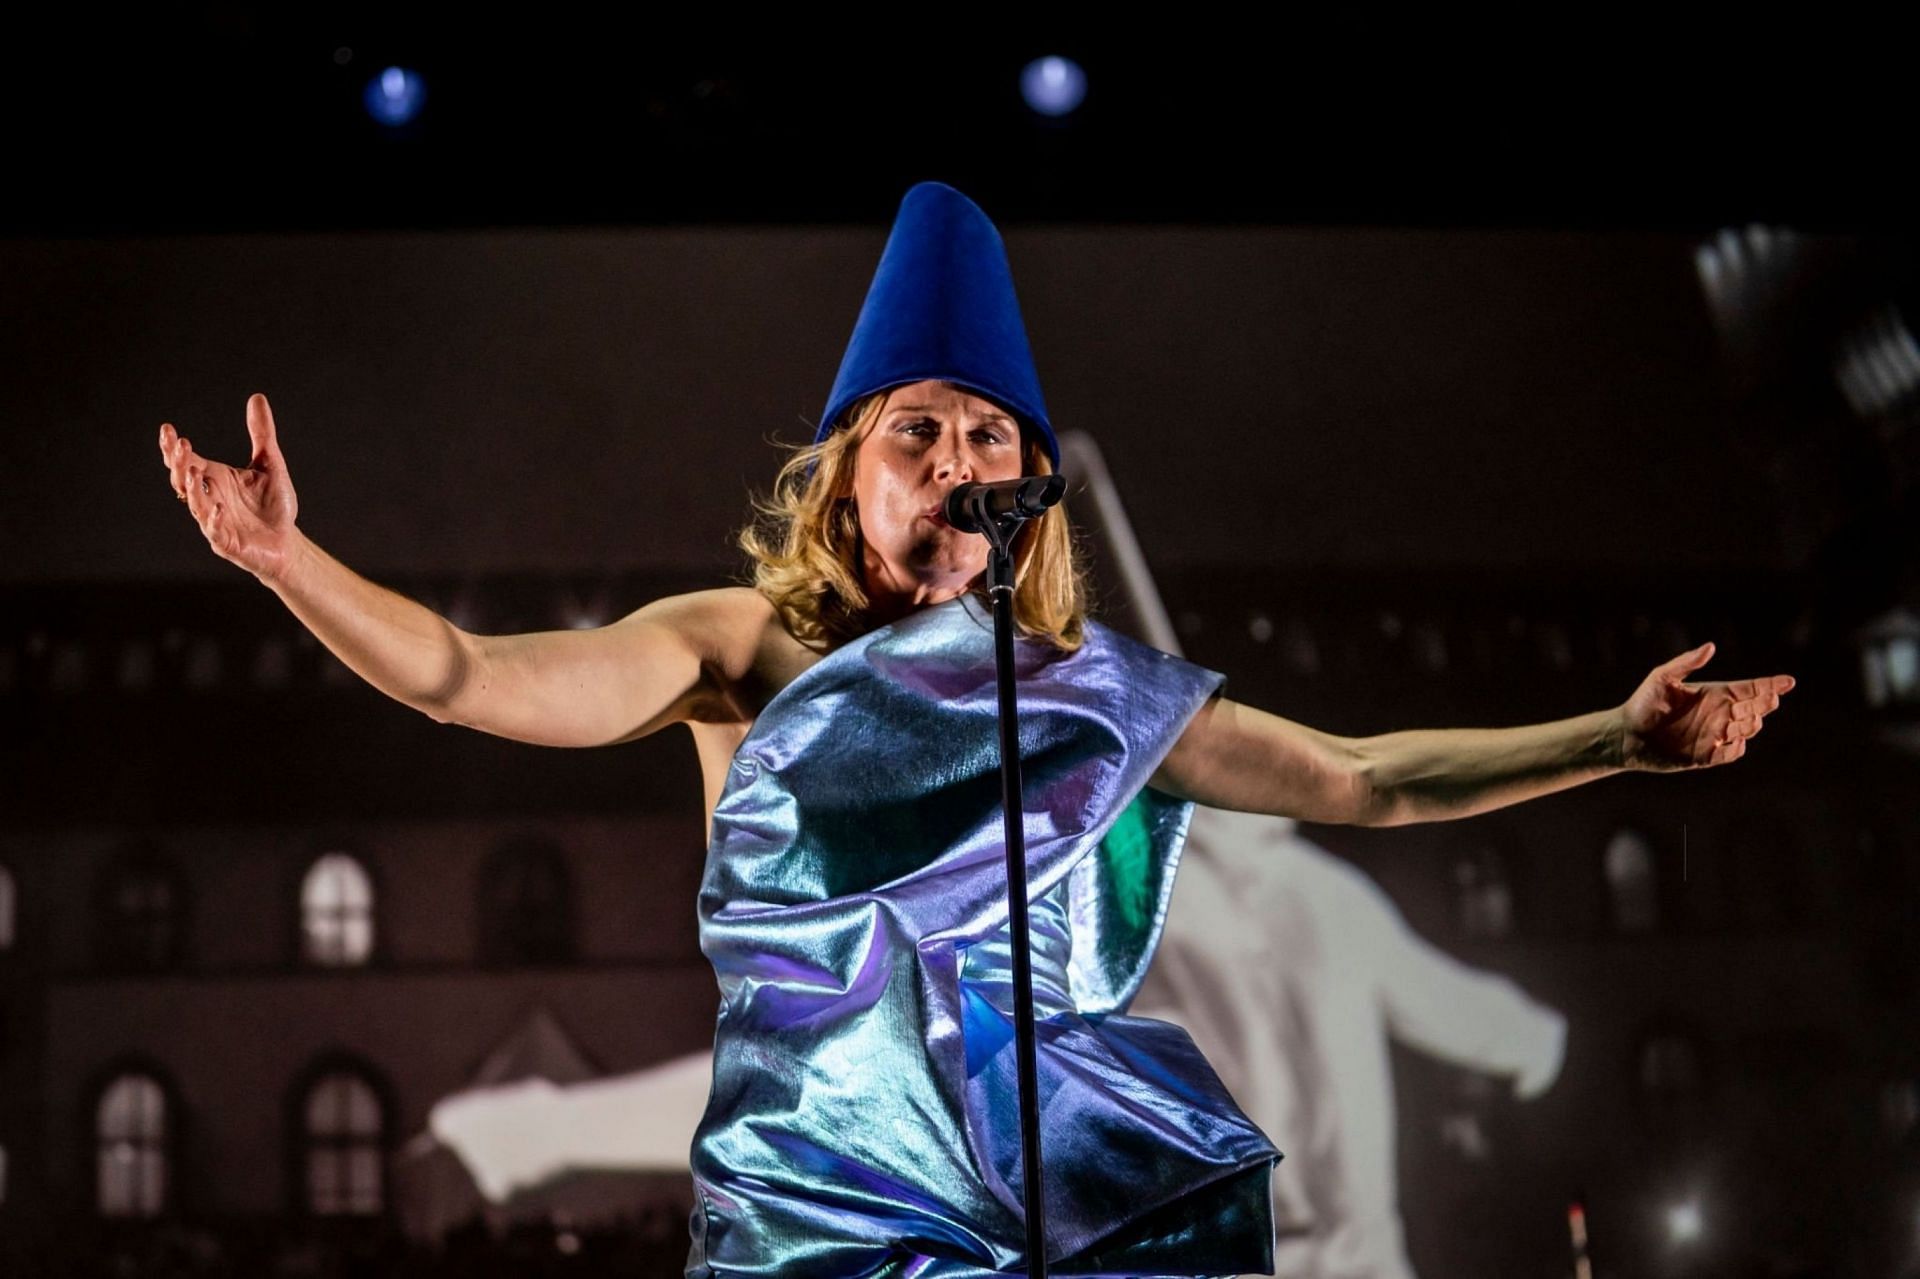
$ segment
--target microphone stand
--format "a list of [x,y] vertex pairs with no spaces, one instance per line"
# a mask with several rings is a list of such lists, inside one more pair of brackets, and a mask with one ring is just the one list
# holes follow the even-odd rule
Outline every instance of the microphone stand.
[[976,489],[967,506],[990,545],[989,587],[994,610],[1000,747],[1014,1001],[1018,1092],[1029,1277],[1044,1279],[1047,1274],[1044,1221],[1043,1173],[1037,1098],[1038,1092],[1024,832],[1024,816],[1015,680],[1013,618],[1014,572],[1010,546],[1024,518],[1018,514],[998,517],[989,512],[985,490]]

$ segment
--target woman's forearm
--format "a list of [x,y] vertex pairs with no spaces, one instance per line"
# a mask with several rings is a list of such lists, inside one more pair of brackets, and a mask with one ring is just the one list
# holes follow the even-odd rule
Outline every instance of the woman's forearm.
[[1408,730],[1359,739],[1354,743],[1370,794],[1366,824],[1384,826],[1463,818],[1547,794],[1625,770],[1623,748],[1626,729],[1621,711],[1613,709],[1552,722],[1507,728]]
[[425,606],[360,576],[296,531],[282,563],[273,575],[259,575],[308,629],[349,668],[387,695],[437,720],[448,722],[462,693],[476,683],[474,648],[463,631]]

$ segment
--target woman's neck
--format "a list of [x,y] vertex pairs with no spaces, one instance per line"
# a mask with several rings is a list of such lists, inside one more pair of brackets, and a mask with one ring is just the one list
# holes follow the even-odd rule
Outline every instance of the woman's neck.
[[871,626],[875,628],[893,623],[910,614],[954,600],[969,593],[969,587],[963,586],[957,588],[908,592],[869,591],[869,603],[865,612]]
[[862,584],[867,593],[868,603],[865,613],[870,626],[874,628],[890,624],[910,614],[954,600],[969,593],[972,583],[966,582],[949,586],[936,586],[921,582],[897,582],[870,564],[865,566]]

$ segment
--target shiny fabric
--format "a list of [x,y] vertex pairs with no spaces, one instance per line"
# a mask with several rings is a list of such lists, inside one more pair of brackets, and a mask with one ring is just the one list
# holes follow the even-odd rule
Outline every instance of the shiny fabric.
[[[720,981],[713,1089],[691,1151],[696,1193],[687,1275],[947,1279],[1026,1270],[991,614],[969,596],[916,613],[835,650],[773,698],[739,748],[717,807],[699,901],[701,943]],[[1158,940],[1192,806],[1143,785],[1222,677],[1091,623],[1084,647],[1067,656],[1040,642],[1017,642],[1049,1262],[1057,1275],[1214,1276],[1271,1272],[1273,1145],[1238,1109],[1183,1029],[1124,1014]]]

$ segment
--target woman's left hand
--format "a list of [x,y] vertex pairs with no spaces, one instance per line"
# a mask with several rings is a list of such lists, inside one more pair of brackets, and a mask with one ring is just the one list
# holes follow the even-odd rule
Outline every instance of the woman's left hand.
[[1710,641],[1655,668],[1621,708],[1624,724],[1623,765],[1628,768],[1656,771],[1672,771],[1730,763],[1744,755],[1748,739],[1760,731],[1765,715],[1778,708],[1781,696],[1793,688],[1796,681],[1789,675],[1723,682],[1685,683],[1684,676],[1706,664],[1715,649]]

